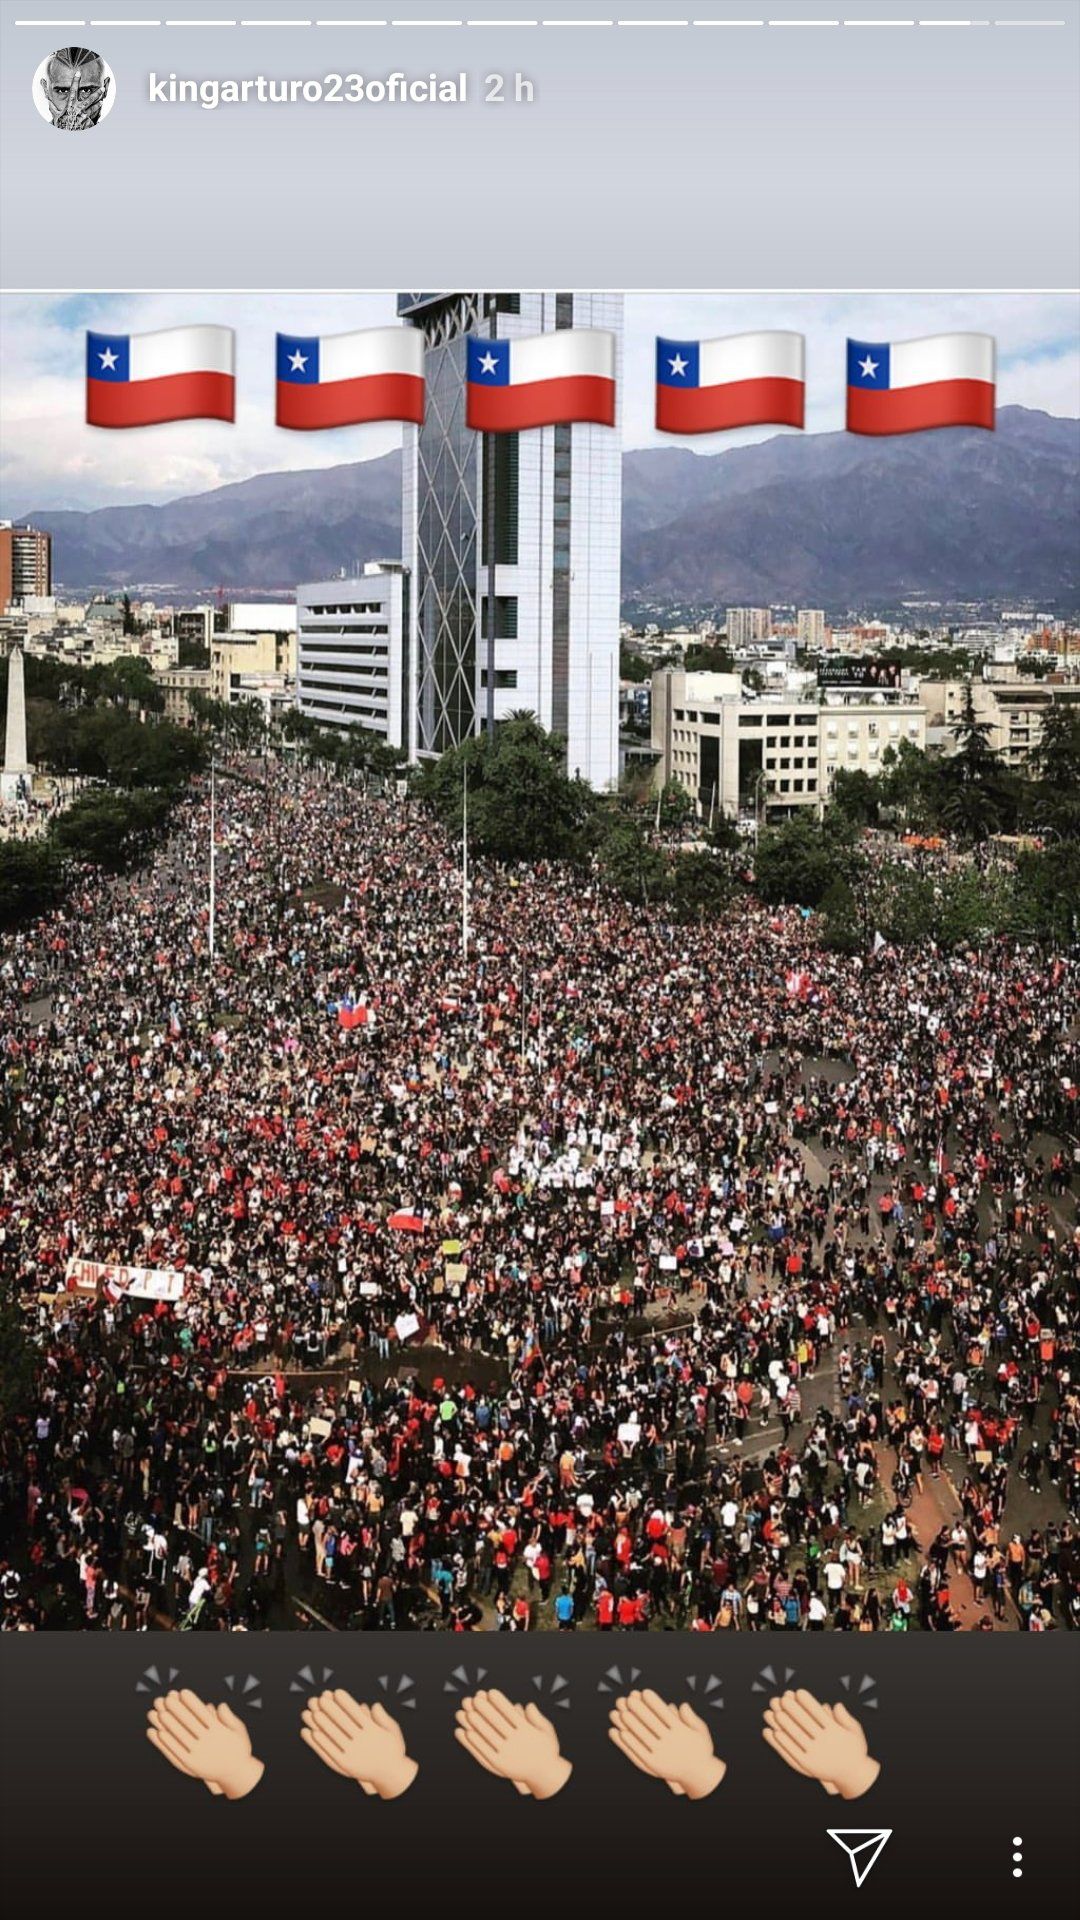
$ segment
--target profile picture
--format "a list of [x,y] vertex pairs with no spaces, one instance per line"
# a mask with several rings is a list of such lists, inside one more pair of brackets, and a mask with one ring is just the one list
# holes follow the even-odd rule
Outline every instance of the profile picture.
[[33,79],[33,102],[41,117],[58,130],[80,132],[92,129],[111,111],[115,96],[114,75],[100,53],[86,47],[68,46],[56,49],[39,64]]

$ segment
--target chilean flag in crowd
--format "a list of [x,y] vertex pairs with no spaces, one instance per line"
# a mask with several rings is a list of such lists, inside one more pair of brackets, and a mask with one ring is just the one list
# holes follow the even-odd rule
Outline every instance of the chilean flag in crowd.
[[87,331],[87,424],[107,428],[131,428],[193,418],[235,420],[234,330],[216,324],[171,328],[144,334],[110,334]]
[[276,366],[276,423],[280,427],[298,430],[317,430],[385,420],[398,420],[421,424],[424,416],[424,335],[418,328],[390,326],[319,337],[277,335]]
[[511,432],[564,422],[580,421],[609,426],[615,425],[615,335],[606,330],[569,328],[511,340],[468,337],[467,348],[467,425],[473,429],[491,432]]
[[887,435],[945,427],[965,426],[995,429],[995,344],[992,335],[959,332],[892,343],[847,342],[847,430],[868,435]]
[[805,345],[803,335],[784,331],[761,331],[701,341],[675,341],[660,337],[656,343],[656,427],[662,431],[681,434],[715,432],[756,424],[779,424],[799,428],[804,426],[805,386]]

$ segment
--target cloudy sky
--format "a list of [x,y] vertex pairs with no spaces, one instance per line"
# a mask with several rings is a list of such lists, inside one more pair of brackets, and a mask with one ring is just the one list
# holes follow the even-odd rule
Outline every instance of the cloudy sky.
[[[87,508],[120,503],[167,501],[268,471],[328,466],[379,455],[398,443],[398,429],[380,425],[301,435],[274,427],[273,333],[326,334],[394,321],[394,294],[3,294],[0,312],[3,378],[0,412],[0,517],[13,517],[37,508]],[[654,337],[707,338],[768,326],[802,331],[807,337],[808,431],[832,431],[843,427],[843,357],[845,336],[879,341],[961,329],[993,333],[998,345],[998,405],[1018,403],[1067,417],[1080,417],[1080,299],[1064,293],[788,294],[703,294],[694,292],[627,296],[623,440],[629,448],[661,443],[652,426]],[[88,428],[84,422],[85,328],[132,333],[199,321],[233,325],[237,333],[237,423],[193,422],[119,433]],[[701,453],[775,432],[775,428],[679,441]]]

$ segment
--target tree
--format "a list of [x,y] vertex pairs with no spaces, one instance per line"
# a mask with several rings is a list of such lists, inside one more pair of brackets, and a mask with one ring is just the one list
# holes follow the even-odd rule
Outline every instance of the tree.
[[464,777],[468,776],[469,843],[475,850],[505,861],[584,857],[596,810],[595,796],[584,782],[565,773],[565,745],[559,736],[547,733],[533,715],[518,715],[501,722],[491,740],[486,733],[472,737],[425,770],[420,783],[420,795],[452,833],[461,831]]
[[170,794],[162,790],[147,790],[136,793],[96,792],[82,794],[55,824],[54,837],[57,848],[75,860],[88,862],[111,872],[120,872],[147,853],[166,826],[172,802]]
[[817,907],[837,878],[854,885],[861,864],[853,843],[850,828],[839,816],[829,815],[823,824],[802,815],[761,833],[754,864],[755,882],[761,897],[770,904],[786,903]]
[[7,1427],[32,1409],[37,1373],[36,1352],[23,1315],[12,1300],[3,1300],[0,1304],[0,1421]]
[[189,707],[196,724],[200,729],[222,735],[228,725],[230,710],[226,703],[199,690],[194,690],[189,697]]
[[875,932],[880,931],[890,944],[901,946],[911,945],[933,936],[936,912],[935,887],[931,877],[901,862],[888,862],[873,869],[867,897],[867,917]]
[[897,746],[888,745],[883,756],[879,808],[885,808],[905,825],[918,826],[925,822],[927,815],[927,797],[934,780],[936,763],[932,762],[927,754],[908,740],[901,740]]
[[30,841],[0,841],[0,926],[10,927],[38,917],[55,904],[62,891],[63,876],[55,848],[47,838]]
[[736,821],[720,809],[716,814],[712,827],[706,827],[705,837],[709,845],[717,852],[728,853],[744,851],[746,843],[738,828]]
[[1012,918],[1012,884],[1005,875],[981,872],[976,866],[966,865],[961,868],[944,874],[934,887],[935,909],[926,931],[944,948],[977,946],[1004,930]]
[[820,903],[823,939],[826,946],[834,951],[853,953],[861,951],[865,943],[864,931],[861,926],[858,906],[851,883],[839,872],[826,888]]
[[1018,930],[1062,948],[1075,944],[1080,936],[1080,841],[1061,841],[1041,851],[1024,852],[1018,857],[1014,901],[1014,924]]
[[1035,823],[1044,823],[1058,832],[1066,839],[1080,837],[1080,703],[1055,699],[1044,712],[1040,739],[1031,760],[1035,777],[1031,794],[1031,813]]
[[664,893],[668,876],[667,862],[637,820],[615,813],[606,821],[598,847],[598,858],[601,872],[607,883],[629,900],[646,905],[659,899]]
[[685,787],[677,780],[669,779],[661,790],[659,812],[661,825],[669,829],[679,829],[694,815],[694,804]]
[[1016,819],[1016,797],[1008,772],[990,745],[990,728],[975,716],[972,684],[970,680],[965,684],[964,711],[952,730],[956,746],[955,755],[941,762],[937,771],[936,813],[941,822],[960,838],[978,844]]
[[124,705],[149,712],[163,712],[165,703],[164,692],[157,684],[148,663],[141,657],[126,655],[108,664],[98,664],[86,671],[86,690],[93,698],[100,698],[114,705]]
[[702,921],[719,917],[730,904],[733,892],[731,877],[726,868],[715,855],[707,852],[677,854],[671,869],[668,897],[673,916],[682,922]]
[[620,644],[619,667],[620,679],[637,684],[642,684],[651,680],[653,666],[624,639]]
[[702,642],[687,648],[683,665],[687,672],[706,671],[725,673],[736,673],[737,667],[733,655],[727,647],[720,644]]
[[654,771],[658,755],[653,755],[648,759],[638,756],[628,759],[619,784],[619,803],[626,808],[643,810],[655,807],[655,790],[653,782]]
[[832,804],[857,825],[877,825],[883,784],[880,779],[861,769],[849,769],[840,767],[835,773],[831,796]]

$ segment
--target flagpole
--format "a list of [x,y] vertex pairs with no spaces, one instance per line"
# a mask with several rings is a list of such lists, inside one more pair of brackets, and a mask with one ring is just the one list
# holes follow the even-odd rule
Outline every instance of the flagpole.
[[216,933],[216,793],[215,780],[216,762],[212,754],[210,773],[210,833],[209,856],[209,911],[208,932],[209,960],[212,967],[215,959]]
[[[495,474],[496,457],[495,436],[490,430],[484,433],[484,500],[487,558],[486,715],[486,730],[489,742],[493,742],[495,723],[495,624],[496,596],[496,519]],[[490,323],[490,338],[497,339],[498,318],[493,302]]]
[[484,482],[487,559],[486,618],[487,626],[485,659],[486,663],[486,730],[489,741],[493,739],[495,723],[495,640],[496,618],[496,563],[495,434],[484,432]]
[[468,955],[469,926],[468,909],[468,811],[467,766],[463,770],[463,830],[462,853],[462,960],[467,963]]

